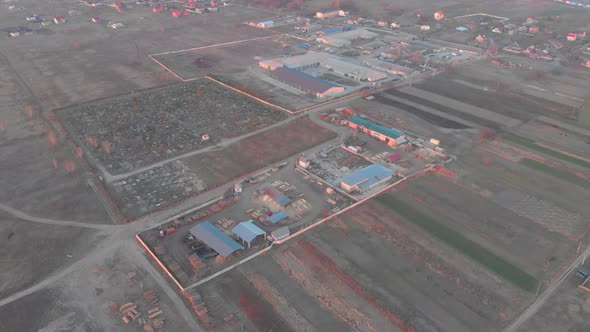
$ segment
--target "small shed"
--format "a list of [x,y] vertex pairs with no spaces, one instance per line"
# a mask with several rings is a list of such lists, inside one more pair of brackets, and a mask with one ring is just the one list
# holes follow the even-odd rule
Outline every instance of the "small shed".
[[289,236],[290,235],[290,231],[288,227],[284,226],[286,227],[282,227],[276,230],[271,232],[271,236],[273,239],[275,241],[283,239]]
[[266,232],[262,229],[255,225],[253,221],[249,219],[249,221],[242,222],[240,223],[232,229],[232,233],[243,241],[248,244],[248,247],[250,247],[252,241],[259,236],[266,235]]
[[391,155],[386,158],[388,163],[394,163],[400,160],[401,159],[401,155],[400,153],[396,153]]
[[273,224],[275,224],[287,218],[288,218],[288,213],[284,211],[280,211],[280,212],[274,214],[268,217],[267,220]]
[[460,26],[456,28],[457,31],[464,32],[469,30],[468,28],[463,26]]
[[235,251],[243,249],[243,246],[241,245],[212,224],[208,221],[205,221],[191,228],[190,232],[193,237],[198,240],[201,241],[216,252],[223,257],[226,257],[230,255]]

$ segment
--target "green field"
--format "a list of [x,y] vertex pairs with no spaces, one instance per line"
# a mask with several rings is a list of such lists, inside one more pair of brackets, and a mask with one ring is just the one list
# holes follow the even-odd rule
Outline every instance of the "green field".
[[398,199],[392,193],[387,193],[379,196],[375,199],[379,204],[403,217],[407,221],[415,224],[434,237],[438,239],[492,271],[501,277],[522,289],[528,291],[533,291],[537,285],[538,281],[532,276],[526,272],[459,233],[449,228]]
[[555,150],[538,145],[533,141],[522,137],[511,134],[503,134],[502,139],[510,143],[524,147],[529,149],[534,150],[570,163],[590,169],[590,162],[585,161],[581,159],[565,154]]
[[590,129],[590,101],[587,101],[580,109],[578,115],[578,124],[582,127]]
[[549,166],[537,161],[525,158],[520,163],[526,166],[544,173],[557,177],[561,179],[580,186],[586,188],[590,189],[590,182],[569,172]]

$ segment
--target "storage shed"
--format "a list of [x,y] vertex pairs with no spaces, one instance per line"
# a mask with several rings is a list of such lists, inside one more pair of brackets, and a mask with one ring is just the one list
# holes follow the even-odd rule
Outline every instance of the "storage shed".
[[240,223],[232,229],[232,233],[243,241],[248,244],[249,248],[251,244],[258,236],[266,235],[266,232],[262,229],[255,225],[253,221],[249,219],[249,221],[242,222]]
[[275,224],[287,218],[288,218],[288,216],[287,212],[283,211],[281,211],[279,212],[274,214],[267,218],[267,220],[273,224]]

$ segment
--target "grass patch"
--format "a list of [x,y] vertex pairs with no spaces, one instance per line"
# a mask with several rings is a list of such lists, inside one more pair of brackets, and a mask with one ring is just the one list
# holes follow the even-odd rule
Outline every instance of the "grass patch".
[[526,166],[539,171],[556,177],[574,184],[581,186],[585,188],[590,189],[590,183],[582,178],[575,175],[569,172],[559,169],[548,166],[542,163],[531,159],[525,158],[520,163]]
[[511,134],[502,135],[503,140],[507,141],[513,144],[519,145],[545,154],[576,165],[584,167],[590,169],[590,162],[585,161],[581,159],[565,154],[555,150],[538,145],[533,141],[522,137]]
[[578,122],[579,126],[581,126],[585,128],[590,129],[590,101],[587,101],[580,109],[578,115]]
[[487,249],[472,241],[461,234],[447,227],[400,200],[389,193],[376,197],[376,201],[388,209],[394,211],[408,221],[418,226],[436,238],[469,257],[511,283],[526,291],[533,291],[537,285],[537,280],[529,274],[511,263],[496,255]]

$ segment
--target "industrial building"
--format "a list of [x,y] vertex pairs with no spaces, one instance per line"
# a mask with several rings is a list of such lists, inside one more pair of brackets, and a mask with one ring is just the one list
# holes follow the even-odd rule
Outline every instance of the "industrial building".
[[262,195],[264,195],[277,204],[281,207],[285,207],[293,201],[289,197],[280,192],[279,190],[274,187],[270,185],[265,183],[257,188],[257,192]]
[[340,182],[340,187],[347,192],[363,192],[389,180],[395,175],[394,171],[384,166],[377,164],[372,164],[349,174],[343,177]]
[[232,229],[232,233],[238,238],[240,239],[250,247],[252,242],[259,236],[266,236],[266,232],[255,224],[252,220],[242,222],[237,225]]
[[221,256],[226,257],[230,255],[235,251],[243,249],[241,245],[212,224],[208,221],[204,221],[190,229],[190,234],[196,239],[202,242]]
[[369,57],[363,57],[362,60],[364,65],[366,65],[375,69],[380,70],[386,71],[392,74],[401,76],[405,77],[409,76],[416,71],[411,68],[392,63],[392,62],[382,60]]
[[348,13],[343,10],[335,9],[331,9],[327,10],[317,11],[315,16],[319,19],[325,19],[340,16],[346,16],[347,14]]
[[279,212],[274,214],[268,217],[267,220],[268,221],[273,224],[275,224],[279,222],[288,218],[289,216],[287,212],[285,211],[281,211]]
[[344,92],[345,88],[336,84],[320,79],[298,70],[285,67],[280,67],[271,71],[271,76],[276,79],[284,83],[306,92],[318,98],[324,98]]
[[344,61],[334,57],[328,59],[321,64],[322,66],[335,72],[336,73],[348,78],[355,80],[373,82],[385,79],[387,78],[387,74],[383,72],[359,65],[346,61]]
[[399,145],[406,142],[405,133],[401,131],[388,127],[375,123],[369,120],[356,115],[354,115],[346,119],[342,120],[342,124],[349,126],[353,129],[358,130],[368,135],[376,138],[386,143],[391,146]]
[[300,55],[275,59],[265,60],[259,62],[259,66],[266,69],[271,70],[271,71],[283,66],[292,69],[303,71],[319,67],[321,63],[327,60],[331,55],[326,53],[310,51],[306,53],[301,55]]
[[346,47],[350,46],[353,40],[360,39],[371,39],[376,38],[379,34],[371,32],[366,29],[361,28],[348,31],[341,32],[319,37],[316,38],[316,41],[322,43],[332,46],[337,47]]

